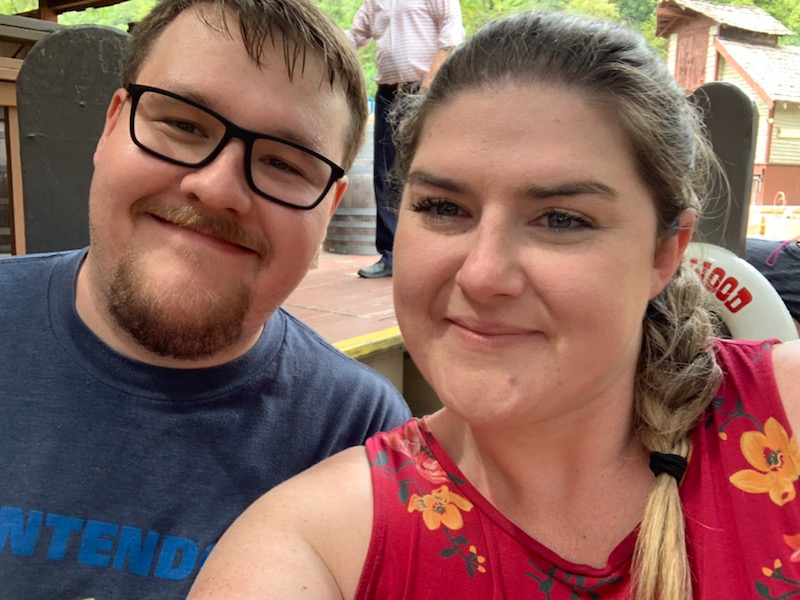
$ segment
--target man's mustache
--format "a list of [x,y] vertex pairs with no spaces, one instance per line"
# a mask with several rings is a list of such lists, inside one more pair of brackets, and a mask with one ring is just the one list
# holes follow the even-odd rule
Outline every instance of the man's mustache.
[[234,220],[228,217],[203,213],[191,205],[187,204],[179,206],[166,205],[151,197],[138,200],[132,207],[132,214],[149,214],[183,228],[213,237],[227,243],[239,246],[252,251],[263,257],[267,255],[267,246],[262,239],[249,233]]

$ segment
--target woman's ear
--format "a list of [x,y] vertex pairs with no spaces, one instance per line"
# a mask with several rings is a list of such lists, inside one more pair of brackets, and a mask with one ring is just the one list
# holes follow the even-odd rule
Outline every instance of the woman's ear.
[[678,216],[674,234],[663,237],[658,241],[654,258],[653,278],[650,297],[653,298],[661,292],[673,276],[681,262],[686,249],[691,241],[696,221],[696,213],[691,209],[684,209]]

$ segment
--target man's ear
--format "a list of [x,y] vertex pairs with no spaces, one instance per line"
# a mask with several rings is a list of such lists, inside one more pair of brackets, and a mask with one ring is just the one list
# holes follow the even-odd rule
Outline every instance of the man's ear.
[[106,140],[113,131],[119,120],[122,109],[128,97],[128,93],[124,88],[119,88],[112,97],[106,112],[104,127],[96,148],[94,156],[95,163],[97,159],[97,154],[104,144]]
[[343,197],[348,185],[348,180],[346,175],[341,178],[335,184],[335,191],[333,201],[331,205],[329,216],[332,218],[337,208]]
[[686,249],[691,241],[696,221],[696,213],[691,209],[684,209],[678,217],[677,230],[675,234],[662,238],[658,241],[654,258],[654,267],[650,298],[654,297],[661,292],[673,276],[681,262]]

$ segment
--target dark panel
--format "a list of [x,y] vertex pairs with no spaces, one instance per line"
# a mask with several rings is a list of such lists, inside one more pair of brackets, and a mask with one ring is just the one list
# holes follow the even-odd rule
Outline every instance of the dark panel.
[[66,27],[48,35],[38,42],[24,61],[17,80],[17,93],[20,127],[25,223],[26,247],[28,253],[77,248],[88,244],[88,195],[92,173],[92,156],[103,127],[106,108],[113,93],[121,84],[122,62],[128,35],[116,29],[101,26],[87,25]]
[[753,101],[737,86],[724,82],[709,82],[699,87],[691,96],[705,111],[704,119],[712,145],[725,170],[730,188],[730,202],[723,184],[717,185],[707,203],[705,217],[699,225],[697,240],[721,246],[743,257],[744,253],[752,182],[757,128],[757,110]]

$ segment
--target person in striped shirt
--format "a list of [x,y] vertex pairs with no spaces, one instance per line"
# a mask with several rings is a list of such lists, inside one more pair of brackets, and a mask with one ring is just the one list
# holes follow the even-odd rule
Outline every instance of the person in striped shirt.
[[367,279],[392,276],[393,261],[392,254],[397,221],[396,213],[400,186],[390,175],[395,155],[393,122],[403,114],[397,99],[404,93],[426,89],[441,64],[454,46],[461,42],[464,38],[461,9],[458,0],[366,0],[355,15],[352,27],[346,33],[357,49],[363,46],[372,38],[377,44],[375,59],[378,72],[376,79],[378,85],[375,99],[374,154],[373,171],[375,198],[377,208],[376,229],[376,248],[381,257],[377,263],[359,270],[358,275]]

